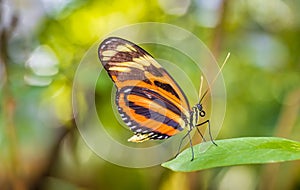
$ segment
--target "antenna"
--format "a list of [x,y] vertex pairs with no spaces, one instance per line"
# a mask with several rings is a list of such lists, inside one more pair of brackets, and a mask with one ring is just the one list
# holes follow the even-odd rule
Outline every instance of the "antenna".
[[[229,52],[226,57],[220,69],[213,80],[211,84],[213,84],[210,86],[212,86],[221,72],[225,64],[229,58],[230,56],[230,52]],[[202,96],[199,101],[200,104],[201,102],[208,92],[210,92],[210,89],[209,86]],[[203,78],[201,75],[201,81],[199,93],[201,92],[203,80]],[[199,98],[200,96],[202,94],[199,94]]]
[[201,97],[200,97],[202,93],[203,81],[203,76],[201,75],[200,85],[199,92],[199,99],[201,99]]

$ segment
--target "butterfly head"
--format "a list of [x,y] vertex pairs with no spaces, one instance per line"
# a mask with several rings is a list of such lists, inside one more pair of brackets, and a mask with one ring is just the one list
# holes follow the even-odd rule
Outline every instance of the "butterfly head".
[[206,113],[205,112],[203,109],[202,104],[198,103],[197,105],[196,103],[196,109],[197,107],[199,116],[204,117]]

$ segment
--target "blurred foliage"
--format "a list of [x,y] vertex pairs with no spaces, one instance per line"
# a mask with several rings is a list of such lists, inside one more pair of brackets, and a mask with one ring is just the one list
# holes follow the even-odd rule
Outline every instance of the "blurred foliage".
[[[211,1],[193,0],[122,1],[118,0],[89,1],[71,0],[39,0],[16,1],[0,0],[0,33],[1,37],[0,78],[0,189],[58,189],[232,189],[300,189],[300,177],[299,162],[253,166],[239,166],[220,168],[191,173],[181,173],[173,172],[159,166],[142,169],[123,168],[107,162],[96,156],[85,144],[78,133],[75,126],[72,111],[71,95],[74,73],[84,54],[94,42],[102,38],[108,33],[122,26],[142,22],[161,22],[173,24],[192,32],[208,46],[219,62],[223,61],[228,51],[232,55],[223,71],[227,93],[227,109],[223,127],[218,139],[248,136],[279,136],[300,141],[300,121],[299,117],[300,91],[300,34],[299,1],[288,0],[284,1],[278,0],[265,1],[261,0],[215,0]],[[106,88],[96,93],[97,105],[108,106],[106,95],[110,95],[112,83],[108,80]],[[191,73],[191,81],[200,79]],[[107,114],[106,118],[115,117]]]

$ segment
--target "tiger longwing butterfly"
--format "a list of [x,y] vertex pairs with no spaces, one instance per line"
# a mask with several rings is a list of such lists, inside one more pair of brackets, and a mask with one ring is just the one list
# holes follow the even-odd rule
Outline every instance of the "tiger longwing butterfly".
[[[210,123],[208,119],[203,122],[198,123],[199,118],[206,116],[202,106],[201,101],[208,91],[206,91],[198,103],[191,108],[185,94],[176,82],[170,75],[152,56],[139,46],[131,42],[121,38],[115,37],[111,37],[106,39],[100,44],[98,52],[99,58],[105,69],[117,88],[115,101],[120,115],[125,124],[135,133],[128,141],[135,142],[141,142],[152,139],[159,140],[166,139],[175,135],[188,126],[188,132],[183,138],[180,143],[180,147],[183,139],[188,136],[192,147],[190,133],[195,126],[204,140],[205,140],[197,127],[198,126],[208,123],[210,133]],[[194,158],[194,153],[192,148],[192,161]]]

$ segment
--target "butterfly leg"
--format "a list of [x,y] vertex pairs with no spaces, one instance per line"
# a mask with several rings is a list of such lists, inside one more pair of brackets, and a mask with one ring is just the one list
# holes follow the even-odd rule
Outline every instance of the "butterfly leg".
[[189,141],[191,148],[192,153],[192,157],[191,161],[195,160],[194,159],[194,153],[193,146],[190,134],[191,130],[189,130],[185,136],[181,139],[177,154],[176,155],[175,157],[177,157],[179,153],[184,139],[188,136],[189,137]]
[[[197,129],[199,128],[197,127],[205,124],[208,123],[208,126],[210,138],[212,142],[215,146],[218,146],[214,141],[211,134],[210,121],[211,120],[207,120],[201,123],[196,125]],[[202,135],[200,132],[201,136],[202,136]]]
[[191,161],[195,160],[194,159],[194,153],[192,141],[190,134],[190,133],[189,131],[188,135],[191,149],[192,155]]
[[177,153],[175,156],[176,157],[177,157],[179,153],[184,139],[189,135],[190,131],[190,129],[184,136],[181,140],[179,146]]
[[204,136],[203,136],[201,132],[198,128],[199,127],[196,127],[197,131],[200,135],[204,142],[206,142],[206,140]]

